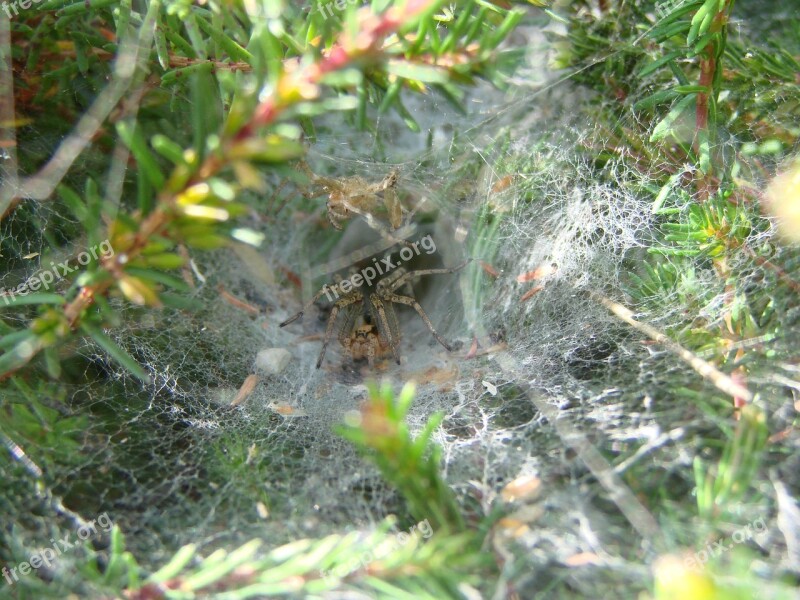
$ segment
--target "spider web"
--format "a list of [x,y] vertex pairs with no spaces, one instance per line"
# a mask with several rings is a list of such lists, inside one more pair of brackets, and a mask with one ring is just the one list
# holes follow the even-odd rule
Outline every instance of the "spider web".
[[[690,527],[649,511],[634,494],[669,479],[672,489],[692,492],[692,457],[708,451],[699,445],[710,420],[701,407],[719,397],[712,385],[675,357],[646,342],[588,294],[594,291],[626,301],[627,273],[638,272],[659,226],[648,190],[666,164],[638,173],[616,158],[599,168],[584,150],[614,141],[591,118],[594,95],[545,68],[543,32],[535,27],[521,33],[530,43],[530,58],[507,95],[481,85],[467,96],[465,117],[434,95],[407,101],[423,134],[414,134],[397,118],[380,116],[374,133],[351,133],[335,118],[319,123],[308,161],[317,174],[378,182],[395,167],[400,171],[399,192],[415,214],[411,242],[430,235],[437,250],[408,260],[408,269],[452,267],[471,257],[471,265],[458,274],[424,277],[412,283],[416,298],[455,352],[445,353],[412,309],[399,308],[402,366],[382,361],[375,374],[351,363],[333,339],[321,369],[314,368],[329,310],[322,301],[289,327],[279,328],[324,283],[359,261],[399,251],[357,218],[339,235],[326,223],[324,203],[303,201],[299,188],[287,187],[247,224],[265,234],[265,244],[256,252],[242,248],[192,254],[195,311],[141,311],[119,305],[123,324],[110,333],[150,374],[153,384],[144,387],[88,341],[73,349],[91,364],[61,401],[42,403],[64,412],[65,428],[59,435],[77,445],[78,463],[47,459],[48,444],[23,449],[47,473],[43,481],[17,463],[1,463],[3,510],[15,519],[3,532],[8,563],[21,561],[54,538],[105,512],[124,530],[129,548],[146,567],[157,568],[182,545],[194,541],[207,553],[259,536],[274,546],[300,538],[373,527],[390,514],[405,515],[401,497],[331,429],[366,398],[365,377],[384,377],[398,388],[411,378],[419,384],[408,425],[417,432],[435,410],[446,415],[434,438],[443,447],[445,476],[463,504],[487,511],[505,484],[522,475],[536,475],[550,486],[526,532],[496,542],[512,554],[503,576],[519,586],[550,575],[551,565],[585,553],[612,559],[601,577],[572,576],[576,591],[590,595],[621,580],[643,586],[637,548],[674,549],[692,539]],[[790,339],[763,340],[749,367],[778,431],[792,420],[776,359],[797,352]],[[693,278],[694,303],[707,328],[724,326],[722,311],[728,291],[708,261],[696,260],[685,273]],[[771,285],[784,332],[796,328],[797,306],[770,270],[751,264],[732,265],[741,287]],[[687,326],[685,287],[676,286],[659,306],[643,302],[635,307],[640,320],[674,333]],[[4,221],[17,256],[33,253],[47,244],[43,235],[21,235],[15,221]],[[52,575],[62,590],[80,590],[80,580],[69,567],[85,552],[80,548],[60,561]],[[291,357],[283,370],[272,375],[255,368],[258,352],[272,348],[286,349]],[[42,231],[63,214],[39,203],[29,211]],[[703,401],[691,406],[673,399],[676,388],[690,388]],[[760,248],[774,237],[772,227],[753,233],[749,245]],[[785,548],[775,539],[761,548],[777,564]],[[260,378],[250,394],[230,406],[251,374]],[[764,502],[747,506],[742,523],[769,510]],[[20,273],[9,271],[0,283],[11,286]],[[14,268],[30,274],[38,269],[20,261]]]

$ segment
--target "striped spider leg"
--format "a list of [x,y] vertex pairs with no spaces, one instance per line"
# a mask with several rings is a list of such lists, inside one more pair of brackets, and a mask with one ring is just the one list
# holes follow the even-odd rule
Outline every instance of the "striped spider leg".
[[407,271],[402,268],[378,282],[375,292],[370,295],[370,304],[377,315],[382,333],[392,350],[396,363],[401,364],[398,350],[399,336],[396,315],[392,304],[400,304],[410,306],[417,312],[434,337],[446,350],[451,351],[451,346],[441,337],[418,301],[411,295],[402,295],[395,293],[398,288],[410,282],[411,278],[432,274],[447,274],[455,272],[467,265],[470,261],[468,260],[458,266],[450,268],[430,269]]
[[338,339],[341,345],[346,348],[348,347],[347,341],[350,337],[351,331],[356,317],[363,309],[363,305],[364,295],[359,291],[353,290],[335,302],[331,309],[321,350],[316,365],[316,369],[320,368],[332,333],[340,310],[345,310],[345,318],[339,329]]
[[340,311],[345,311],[345,319],[340,327],[338,338],[344,347],[344,341],[349,335],[356,317],[363,309],[363,294],[357,290],[353,290],[338,297],[341,291],[340,282],[332,286],[325,284],[303,308],[296,314],[279,324],[281,328],[290,324],[301,317],[307,309],[311,306],[324,294],[335,293],[338,299],[334,302],[329,316],[322,347],[315,368],[320,368],[323,359]]

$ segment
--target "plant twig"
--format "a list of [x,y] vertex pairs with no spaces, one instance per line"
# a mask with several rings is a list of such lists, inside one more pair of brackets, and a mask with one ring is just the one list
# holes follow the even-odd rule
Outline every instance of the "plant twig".
[[749,390],[709,363],[671,339],[654,327],[636,320],[632,311],[626,307],[598,293],[590,292],[591,296],[602,304],[616,316],[637,330],[643,333],[653,340],[663,345],[686,362],[699,374],[710,381],[719,389],[735,399],[741,399],[748,403],[752,401],[754,396]]

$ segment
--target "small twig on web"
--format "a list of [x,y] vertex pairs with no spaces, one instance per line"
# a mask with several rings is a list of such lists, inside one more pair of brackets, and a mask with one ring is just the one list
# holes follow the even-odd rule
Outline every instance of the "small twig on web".
[[735,399],[741,399],[748,403],[753,400],[753,395],[749,390],[709,363],[671,339],[650,325],[640,322],[635,319],[631,310],[624,306],[594,292],[590,292],[591,296],[600,302],[616,316],[653,340],[663,345],[686,362],[699,374],[710,381],[719,389]]

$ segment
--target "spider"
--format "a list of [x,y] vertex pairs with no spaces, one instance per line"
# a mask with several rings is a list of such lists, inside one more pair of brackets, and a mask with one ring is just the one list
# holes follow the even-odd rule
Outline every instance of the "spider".
[[326,203],[328,220],[335,229],[342,230],[342,222],[351,218],[353,213],[362,216],[373,229],[382,232],[385,228],[375,216],[379,211],[382,204],[388,214],[388,221],[392,230],[397,230],[402,224],[404,211],[396,190],[399,174],[397,170],[393,170],[379,183],[370,183],[358,176],[348,177],[339,179],[316,176],[305,161],[300,161],[300,167],[310,179],[313,186],[321,188],[328,198]]
[[340,338],[340,342],[349,356],[355,361],[362,360],[366,358],[370,367],[374,367],[374,363],[375,359],[385,356],[389,350],[389,344],[381,338],[374,324],[368,321],[362,317],[363,324],[354,327],[349,337]]
[[[469,260],[456,267],[408,271],[402,267],[377,282],[370,293],[362,292],[358,287],[349,290],[348,281],[339,282],[333,286],[326,285],[296,314],[278,325],[283,328],[301,317],[305,311],[323,295],[333,291],[337,298],[332,307],[328,320],[321,350],[315,368],[320,368],[340,312],[345,314],[338,330],[338,338],[342,346],[353,360],[368,359],[370,366],[374,366],[374,359],[391,351],[396,363],[400,364],[399,350],[400,333],[393,305],[400,304],[414,308],[437,341],[449,352],[452,347],[439,335],[422,307],[412,295],[401,295],[395,292],[400,287],[409,283],[412,278],[432,274],[447,274],[456,272],[468,264]],[[359,325],[354,325],[360,316]]]

